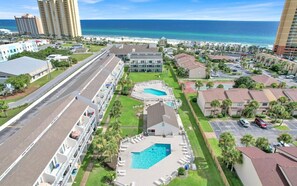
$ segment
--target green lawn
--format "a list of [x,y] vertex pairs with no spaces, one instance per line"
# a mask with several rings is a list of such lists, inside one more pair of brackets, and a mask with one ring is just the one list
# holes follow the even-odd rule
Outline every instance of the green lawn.
[[221,156],[221,150],[218,145],[219,143],[218,139],[216,138],[212,138],[208,139],[208,141],[210,144],[214,152],[217,157]]
[[276,126],[273,127],[281,131],[287,131],[291,129],[287,126],[285,125],[278,126],[280,125]]
[[214,163],[208,150],[193,116],[190,109],[189,105],[187,104],[185,95],[182,92],[177,81],[174,78],[171,71],[165,69],[163,73],[130,73],[130,77],[133,82],[141,82],[151,80],[164,80],[168,86],[172,87],[176,98],[181,100],[183,103],[182,107],[179,109],[179,113],[182,120],[192,146],[194,152],[195,158],[195,162],[198,168],[197,172],[194,172],[188,176],[185,181],[181,181],[179,177],[170,184],[177,185],[192,185],[188,184],[187,179],[197,184],[192,184],[194,185],[224,185],[217,169]]
[[2,117],[4,116],[3,112],[2,114],[0,114],[1,117],[0,118],[0,126],[4,124],[9,120],[19,113],[27,107],[29,105],[26,105],[13,109],[7,111],[7,117]]
[[92,45],[86,45],[87,48],[89,48],[89,52],[98,52],[103,48],[107,46]]
[[30,84],[29,86],[31,86],[38,87],[38,88],[44,85],[50,81],[50,80],[54,79],[59,75],[65,71],[66,70],[59,69],[58,70],[52,71],[50,74],[50,78],[49,80],[49,75],[47,75]]
[[90,148],[89,147],[88,152],[83,161],[76,176],[75,180],[72,186],[80,186],[80,184],[82,180],[84,174],[88,165],[90,162],[92,158],[92,156],[93,150]]
[[203,114],[197,103],[193,102],[193,99],[191,99],[197,96],[195,95],[196,96],[191,96],[189,97],[190,101],[191,104],[198,118],[202,128],[204,132],[213,132],[213,130],[208,120]]
[[293,143],[297,148],[297,141],[294,141]]
[[188,174],[189,175],[185,178],[182,178],[178,177],[171,182],[170,182],[169,186],[183,186],[188,185],[190,186],[207,185],[207,181],[206,180],[202,180],[198,174],[199,174],[198,170],[197,172],[193,171],[189,171]]
[[[127,96],[122,96],[121,94],[118,98],[122,105],[121,115],[119,119],[120,122],[122,126],[122,135],[123,137],[128,136],[133,136],[138,134],[142,132],[142,128],[143,124],[142,116],[138,117],[137,114],[138,113],[142,113],[143,107],[143,102]],[[110,122],[114,122],[115,120],[113,117],[110,121]],[[132,108],[135,106],[141,106],[138,108]]]
[[85,54],[72,54],[71,56],[72,58],[76,58],[78,61],[82,61],[87,58],[91,56],[93,54],[87,53]]
[[98,161],[95,161],[95,163],[91,172],[89,176],[87,181],[86,186],[108,186],[108,184],[105,184],[104,181],[104,177],[110,173],[111,173],[111,170],[108,169],[103,167],[102,166]]

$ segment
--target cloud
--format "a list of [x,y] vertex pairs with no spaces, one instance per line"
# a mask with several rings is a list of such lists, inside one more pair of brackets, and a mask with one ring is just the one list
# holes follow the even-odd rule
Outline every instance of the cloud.
[[102,0],[78,0],[81,2],[88,4],[93,4],[104,1]]

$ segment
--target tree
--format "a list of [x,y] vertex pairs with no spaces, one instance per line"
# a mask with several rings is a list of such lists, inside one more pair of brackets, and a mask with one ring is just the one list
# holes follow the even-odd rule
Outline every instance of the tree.
[[255,144],[255,140],[253,136],[249,134],[244,135],[241,139],[240,138],[241,144],[242,144],[246,146],[246,147],[250,146],[254,146]]
[[236,144],[234,136],[229,132],[225,132],[220,135],[219,144],[220,149],[221,147],[222,153],[222,160],[226,165],[228,169],[231,165],[231,172],[233,169],[233,167],[235,163],[240,162],[241,157],[239,152],[236,148]]
[[195,83],[195,87],[197,91],[197,96],[195,97],[198,97],[198,92],[202,86],[204,86],[203,82],[201,80],[197,80]]
[[285,82],[280,82],[278,86],[278,88],[286,88],[286,86],[287,86]]
[[288,144],[293,142],[293,137],[291,135],[287,133],[282,133],[284,134],[280,134],[277,138],[278,142],[282,142]]
[[277,88],[278,86],[278,84],[276,83],[272,83],[270,86],[273,88]]
[[5,86],[4,84],[0,83],[0,92],[2,92],[4,90]]
[[187,77],[188,75],[188,73],[184,68],[180,67],[177,69],[177,75],[181,77]]
[[5,101],[1,100],[0,101],[0,108],[1,112],[3,112],[5,117],[7,117],[7,111],[9,107]]
[[297,110],[297,102],[289,102],[286,106],[286,108],[287,112],[291,114],[292,115],[293,115],[295,110]]
[[216,87],[219,88],[224,88],[224,85],[222,84],[220,84]]
[[220,103],[218,100],[213,100],[210,104],[213,109],[212,108],[212,113],[215,114],[216,114],[217,108],[220,107],[221,104]]
[[288,102],[288,98],[283,96],[279,98],[278,99],[277,101],[282,105],[283,105]]
[[108,162],[112,162],[114,156],[118,151],[118,141],[117,143],[116,139],[112,138],[112,139],[107,141],[107,143],[105,147],[105,152],[104,150],[103,155]]
[[242,77],[241,77],[237,79],[234,81],[235,83],[233,87],[235,88],[239,88],[241,85],[245,85],[245,87],[249,89],[253,88],[255,82],[251,79],[252,78],[248,76],[244,76]]
[[283,121],[283,119],[284,119],[289,115],[284,106],[278,104],[273,106],[272,107],[269,111],[269,112],[274,118],[274,122],[278,121],[276,120],[278,119],[282,119],[282,121],[280,125],[282,125]]
[[258,137],[255,143],[255,146],[262,150],[266,152],[269,152],[269,142],[267,138],[263,137],[259,137],[259,139]]
[[111,118],[115,118],[117,122],[117,119],[121,116],[121,112],[120,108],[115,107],[113,106],[110,111],[110,116]]
[[11,84],[17,92],[18,91],[23,91],[29,84],[31,79],[30,75],[26,74],[22,74],[18,76],[12,76],[7,79],[5,83],[7,84]]
[[258,102],[254,100],[252,101],[247,105],[245,107],[242,112],[242,114],[246,117],[250,118],[254,116],[256,113],[256,111],[259,107],[260,106]]
[[226,99],[222,101],[222,114],[225,115],[227,114],[229,109],[232,105],[232,101],[230,99]]
[[211,81],[207,83],[206,86],[208,89],[213,88],[214,87],[214,83]]

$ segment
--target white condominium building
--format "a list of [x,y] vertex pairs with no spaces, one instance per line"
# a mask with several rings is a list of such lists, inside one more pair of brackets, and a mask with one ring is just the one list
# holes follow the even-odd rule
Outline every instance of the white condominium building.
[[38,17],[28,14],[26,14],[20,17],[15,16],[15,19],[18,31],[20,35],[28,35],[37,36],[44,33],[41,21]]
[[10,56],[11,56],[15,54],[20,53],[24,51],[29,51],[34,52],[38,51],[38,47],[36,43],[37,42],[33,40],[29,40],[31,41],[21,42],[9,44],[0,45],[0,62],[3,62],[8,60]]
[[44,32],[47,35],[60,38],[63,36],[75,37],[80,36],[82,35],[79,14],[78,5],[78,1],[76,0],[38,0],[38,4],[42,23],[43,24]]
[[96,70],[91,74],[87,80],[83,82],[79,81],[78,89],[72,93],[48,105],[43,109],[39,111],[34,118],[28,118],[23,127],[16,133],[7,139],[0,147],[0,185],[26,186],[57,185],[72,185],[82,161],[93,138],[93,135],[113,95],[116,86],[123,74],[124,68],[124,63],[118,58],[113,55],[109,55],[105,59],[96,61]]

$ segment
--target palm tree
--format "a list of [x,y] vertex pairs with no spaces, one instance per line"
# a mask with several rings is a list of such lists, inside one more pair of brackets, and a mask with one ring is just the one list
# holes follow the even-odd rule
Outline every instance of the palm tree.
[[212,108],[212,113],[215,114],[216,114],[217,108],[220,107],[221,104],[220,103],[218,100],[213,100],[210,104],[213,109]]
[[115,100],[114,105],[113,103],[113,107],[120,108],[121,110],[122,106],[122,105],[120,101],[119,100]]
[[255,146],[264,151],[267,152],[269,151],[269,142],[267,138],[263,137],[259,137],[259,139],[258,137],[255,143]]
[[288,98],[283,96],[281,97],[276,101],[280,102],[281,105],[283,105],[288,102]]
[[286,83],[284,82],[280,82],[278,88],[286,88]]
[[105,157],[108,162],[112,162],[113,158],[118,151],[118,143],[113,137],[112,139],[108,141],[105,147],[105,151],[103,152],[103,156]]
[[259,107],[260,106],[258,102],[254,100],[252,101],[246,106],[245,107],[243,110],[242,114],[247,117],[249,118],[254,116],[256,113],[256,111]]
[[282,133],[284,134],[280,134],[279,137],[277,137],[278,142],[282,142],[288,144],[293,142],[293,138],[290,134],[286,133]]
[[201,80],[197,80],[195,83],[195,87],[197,91],[197,96],[195,97],[198,97],[198,92],[203,85],[204,85],[202,81]]
[[110,111],[110,116],[111,118],[115,118],[117,122],[117,119],[121,116],[121,112],[120,108],[114,107],[112,107]]
[[292,116],[294,113],[297,109],[297,102],[289,102],[286,106],[286,108],[287,112],[289,112]]
[[254,146],[255,144],[255,140],[253,136],[249,134],[244,135],[241,139],[240,138],[241,144],[242,144],[246,146],[246,147],[250,146]]
[[227,114],[229,109],[232,105],[232,101],[230,99],[226,99],[222,101],[222,114],[225,115]]
[[1,100],[0,101],[0,111],[3,112],[5,117],[7,117],[7,111],[9,107],[5,101]]
[[209,90],[211,88],[214,87],[214,83],[211,81],[207,83],[206,86]]

